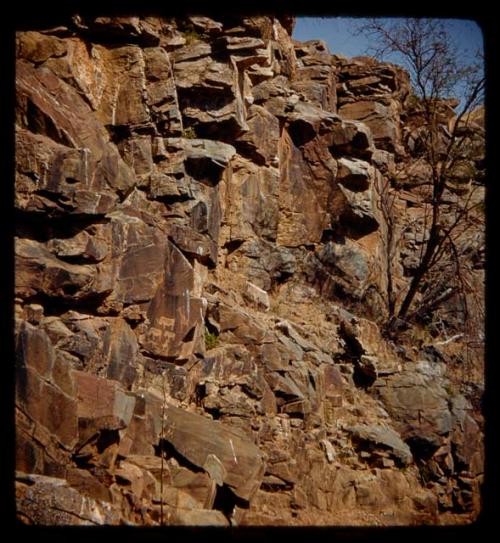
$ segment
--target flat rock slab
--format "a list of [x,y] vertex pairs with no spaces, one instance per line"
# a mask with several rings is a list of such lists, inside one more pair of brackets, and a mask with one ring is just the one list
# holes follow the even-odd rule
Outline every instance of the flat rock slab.
[[221,168],[225,168],[236,152],[235,148],[231,145],[219,141],[215,141],[204,139],[187,139],[183,141],[187,160],[201,160],[210,161]]
[[240,498],[249,501],[259,487],[264,474],[265,466],[263,455],[257,446],[241,434],[237,430],[201,416],[169,405],[166,409],[166,432],[165,439],[173,445],[177,451],[194,464],[202,468],[206,465],[209,455],[215,455],[224,468],[222,472],[223,481]]
[[406,441],[410,439],[416,440],[420,443],[427,443],[431,449],[437,449],[452,429],[452,417],[449,409],[447,392],[442,385],[442,381],[435,377],[428,377],[422,374],[411,371],[407,364],[406,371],[379,379],[374,384],[375,394],[381,399],[385,407],[391,415],[398,423],[398,430]]
[[92,420],[96,428],[101,429],[118,429],[125,428],[130,422],[134,411],[135,399],[134,397],[125,393],[117,381],[101,378],[86,372],[74,371],[73,374],[77,387],[78,409],[78,418]]
[[[71,371],[65,361],[57,357],[48,335],[43,331],[26,322],[22,322],[17,340],[16,353],[16,395],[15,399],[16,407],[26,416],[37,425],[46,429],[64,449],[71,450],[76,443],[78,435],[77,410],[77,403],[74,397],[74,384],[71,375]],[[43,442],[46,454],[48,444]]]

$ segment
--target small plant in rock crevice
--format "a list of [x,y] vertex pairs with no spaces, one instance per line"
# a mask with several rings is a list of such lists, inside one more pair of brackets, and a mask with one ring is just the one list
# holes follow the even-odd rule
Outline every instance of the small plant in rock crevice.
[[197,42],[202,40],[203,36],[194,26],[190,25],[191,26],[186,26],[183,32],[183,37],[184,37],[186,41],[186,45],[190,45]]
[[205,334],[205,346],[207,350],[210,350],[216,347],[218,343],[219,339],[217,335],[213,333],[207,331]]
[[190,126],[190,127],[185,128],[183,132],[183,137],[189,139],[195,139],[198,137],[196,131],[194,127]]

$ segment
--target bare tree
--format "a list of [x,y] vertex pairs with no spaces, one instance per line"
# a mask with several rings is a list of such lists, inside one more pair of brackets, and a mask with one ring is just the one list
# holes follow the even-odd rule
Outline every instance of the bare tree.
[[377,206],[383,217],[386,230],[383,235],[385,243],[385,261],[387,289],[387,304],[388,316],[390,321],[394,318],[396,306],[396,291],[394,281],[393,263],[395,259],[397,251],[397,218],[395,210],[396,192],[390,187],[390,178],[387,176],[379,176],[374,186],[378,194],[377,202]]
[[[420,258],[398,308],[394,307],[393,293],[389,294],[389,313],[403,320],[423,311],[430,311],[438,305],[461,290],[466,291],[462,277],[459,239],[463,239],[464,233],[475,222],[471,219],[474,209],[481,205],[473,198],[449,198],[457,170],[465,163],[471,165],[470,112],[483,101],[485,81],[481,62],[466,63],[440,20],[426,19],[395,19],[389,24],[373,18],[360,29],[377,44],[369,52],[382,60],[389,54],[408,70],[415,93],[416,109],[421,118],[418,147],[412,153],[426,163],[429,173],[428,182],[431,188],[429,197],[430,213],[422,234],[422,247]],[[449,127],[443,120],[443,107],[450,96],[462,96],[462,102],[453,124]],[[440,289],[437,284],[429,281],[432,272],[447,266],[451,264],[456,281]],[[384,215],[391,214],[392,203],[386,197]],[[410,313],[419,292],[423,295],[418,308]],[[478,182],[473,177],[475,172],[471,172],[471,183]],[[390,246],[394,246],[394,241],[390,239]]]

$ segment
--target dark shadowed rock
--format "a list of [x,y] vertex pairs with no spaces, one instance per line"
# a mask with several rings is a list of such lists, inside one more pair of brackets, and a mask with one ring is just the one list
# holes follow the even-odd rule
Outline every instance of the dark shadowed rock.
[[96,268],[88,265],[69,264],[55,257],[42,244],[29,240],[23,239],[16,242],[15,249],[17,259],[16,280],[16,290],[20,296],[31,296],[42,291],[53,297],[67,299],[79,299],[97,295],[93,288],[96,276]]
[[[317,255],[317,260],[332,273],[336,274],[338,283],[345,291],[354,296],[361,296],[367,285],[367,281],[369,277],[369,257],[363,249],[351,241],[347,239],[345,243],[328,242],[322,246]],[[318,264],[314,264],[316,268]]]
[[373,139],[371,131],[365,124],[357,121],[343,120],[342,123],[334,126],[331,136],[332,145],[331,146],[332,152],[337,155],[343,154],[363,159],[370,159],[375,149],[373,143]]
[[373,173],[371,167],[367,162],[357,159],[350,159],[343,157],[338,160],[337,181],[352,191],[363,191],[367,189],[373,180]]
[[35,63],[41,63],[52,57],[60,57],[66,54],[67,48],[65,41],[55,36],[50,36],[42,34],[38,32],[23,32],[17,34],[16,45],[16,53],[19,59],[20,57]]
[[253,239],[246,242],[239,248],[229,255],[228,262],[229,268],[235,271],[243,272],[248,278],[252,282],[264,290],[269,291],[275,282],[284,280],[293,274],[296,268],[296,260],[293,254],[285,247],[278,247],[264,240]]
[[215,142],[210,140],[192,139],[186,139],[184,143],[185,159],[191,170],[196,169],[207,169],[213,166],[222,171],[227,165],[236,152],[233,146],[220,142]]

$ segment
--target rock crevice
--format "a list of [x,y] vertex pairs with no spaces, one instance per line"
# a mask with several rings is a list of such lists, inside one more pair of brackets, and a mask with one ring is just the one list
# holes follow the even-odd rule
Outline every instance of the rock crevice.
[[[474,360],[468,390],[458,388],[456,342],[417,337],[416,328],[394,343],[382,334],[382,323],[387,320],[390,287],[404,293],[420,250],[426,207],[425,173],[415,151],[422,129],[412,105],[409,78],[403,68],[364,57],[349,59],[332,55],[321,40],[300,43],[292,39],[293,17],[91,17],[74,16],[63,27],[17,33],[15,308],[16,312],[16,492],[18,517],[24,523],[48,525],[345,525],[432,524],[469,521],[478,515],[483,471],[482,418],[475,402],[482,387],[481,360]],[[468,137],[476,150],[474,168],[481,168],[484,133],[477,122]],[[395,217],[390,225],[383,206],[384,187],[391,187]],[[402,235],[396,251],[388,245],[387,231],[396,223]],[[479,258],[472,276],[480,297],[484,270]],[[477,226],[471,250],[481,253],[483,231]],[[462,197],[463,189],[449,193],[450,199]]]

